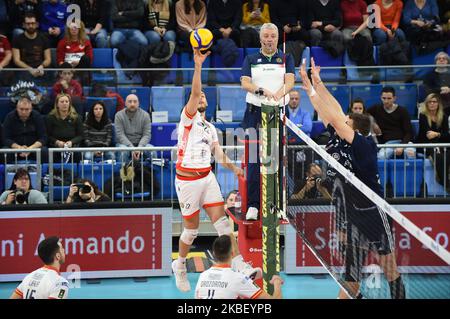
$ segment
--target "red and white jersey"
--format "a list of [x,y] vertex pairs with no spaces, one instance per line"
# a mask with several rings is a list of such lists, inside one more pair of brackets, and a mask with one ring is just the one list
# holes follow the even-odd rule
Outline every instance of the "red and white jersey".
[[178,154],[176,167],[178,170],[190,172],[207,172],[211,170],[211,155],[214,143],[218,143],[218,138],[216,128],[212,124],[205,120],[203,120],[199,112],[197,112],[192,116],[188,114],[186,108],[184,108],[181,114],[181,118],[178,130]]
[[229,265],[216,265],[200,274],[195,293],[195,299],[236,299],[240,298],[247,299],[255,299],[262,293],[262,289],[255,284],[251,279],[243,274],[233,270]]
[[67,280],[61,276],[57,269],[46,265],[43,267],[38,269],[27,275],[18,287],[16,288],[15,293],[22,297],[24,299],[67,299],[68,297],[69,286]]

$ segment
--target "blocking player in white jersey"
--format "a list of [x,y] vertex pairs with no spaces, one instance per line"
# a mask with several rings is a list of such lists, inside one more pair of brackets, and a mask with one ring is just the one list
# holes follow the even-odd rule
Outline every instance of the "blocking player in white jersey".
[[[201,67],[210,52],[203,54],[194,49],[194,61],[195,65],[190,98],[181,113],[181,118],[178,133],[178,156],[176,166],[176,174],[175,185],[182,215],[184,227],[179,242],[179,257],[172,264],[178,289],[185,292],[191,289],[187,276],[186,259],[192,244],[198,234],[199,222],[199,213],[201,208],[205,209],[219,235],[232,234],[232,229],[224,211],[224,202],[219,185],[214,174],[211,170],[211,157],[213,153],[216,161],[228,169],[232,170],[236,176],[243,175],[243,170],[234,165],[223,151],[219,143],[215,127],[205,119],[205,114],[207,103],[205,96],[201,89]],[[262,274],[261,268],[253,268],[245,262],[238,252],[236,240],[233,235],[233,247],[235,254],[233,261],[233,268],[246,273],[250,278],[260,278]]]
[[269,283],[274,284],[274,289],[273,296],[264,291],[249,278],[242,273],[234,271],[231,267],[232,255],[232,238],[227,235],[223,235],[215,239],[213,246],[213,254],[217,263],[209,269],[203,272],[200,276],[196,287],[195,294],[195,299],[282,299],[281,287],[283,281],[280,276],[274,275]]
[[38,245],[38,254],[44,263],[44,266],[27,275],[21,283],[15,290],[9,299],[67,299],[69,290],[68,281],[60,275],[60,267],[65,261],[65,252],[58,237],[53,236],[45,239]]

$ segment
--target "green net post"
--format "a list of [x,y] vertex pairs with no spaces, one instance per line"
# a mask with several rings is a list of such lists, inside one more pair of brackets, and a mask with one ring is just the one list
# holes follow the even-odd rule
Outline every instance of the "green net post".
[[277,209],[280,201],[278,172],[279,168],[279,112],[278,105],[265,101],[261,106],[262,125],[260,139],[261,155],[261,201],[262,225],[262,243],[263,265],[263,289],[272,295],[273,291],[273,286],[269,283],[273,275],[280,273],[279,229],[277,213]]

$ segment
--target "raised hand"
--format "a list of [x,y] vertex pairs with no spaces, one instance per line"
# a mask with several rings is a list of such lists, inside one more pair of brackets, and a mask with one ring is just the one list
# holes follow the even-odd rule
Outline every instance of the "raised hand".
[[313,58],[311,58],[311,76],[312,82],[314,86],[320,84],[322,81],[320,77],[320,66],[316,66]]
[[310,95],[312,91],[313,88],[310,80],[308,77],[306,70],[306,62],[304,58],[303,60],[300,69],[299,73],[302,80],[302,89],[304,89],[308,95]]
[[201,53],[200,50],[196,49],[194,49],[194,63],[202,65],[203,63],[206,59],[211,53],[212,52],[208,51],[205,53]]

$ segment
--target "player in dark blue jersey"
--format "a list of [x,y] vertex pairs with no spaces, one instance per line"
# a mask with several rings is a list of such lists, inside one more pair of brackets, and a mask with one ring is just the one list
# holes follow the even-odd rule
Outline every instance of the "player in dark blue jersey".
[[[368,249],[374,250],[379,256],[379,261],[390,287],[392,299],[405,299],[405,288],[397,268],[390,222],[384,212],[339,174],[332,169],[327,169],[327,180],[333,182],[333,194],[335,198],[336,226],[339,239],[345,243],[344,247],[345,279],[347,288],[352,295],[358,297],[362,266]],[[362,114],[352,114],[350,118],[344,114],[340,105],[330,93],[320,79],[320,67],[316,67],[312,58],[311,63],[312,84],[306,73],[305,63],[303,63],[300,73],[303,85],[315,109],[330,133],[330,139],[326,148],[328,153],[378,195],[381,195],[381,187],[379,183],[377,160],[377,147],[370,133],[370,118]],[[345,293],[341,291],[339,297],[346,297]]]

